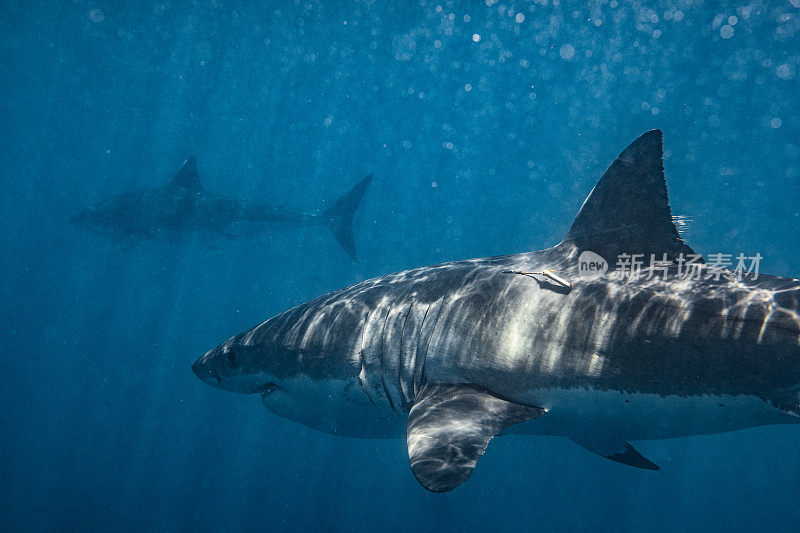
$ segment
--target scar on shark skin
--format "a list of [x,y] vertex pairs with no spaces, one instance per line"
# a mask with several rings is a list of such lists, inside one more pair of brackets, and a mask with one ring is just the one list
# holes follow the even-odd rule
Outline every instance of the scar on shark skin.
[[[503,271],[504,274],[516,274],[531,277],[546,288],[552,288],[557,292],[561,292],[567,295],[572,289],[572,283],[557,275],[554,269],[535,272],[531,272],[512,270]],[[543,276],[554,283],[548,283],[538,279],[536,276]]]

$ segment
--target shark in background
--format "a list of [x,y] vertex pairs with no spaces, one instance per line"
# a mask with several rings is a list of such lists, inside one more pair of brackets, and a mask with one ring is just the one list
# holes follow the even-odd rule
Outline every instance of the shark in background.
[[189,158],[167,184],[160,187],[123,193],[112,197],[73,216],[71,221],[79,226],[91,229],[112,239],[127,250],[142,241],[154,238],[162,234],[175,234],[187,232],[202,232],[214,236],[235,238],[238,229],[264,223],[284,223],[310,225],[323,225],[328,228],[348,255],[356,261],[357,256],[352,226],[353,216],[373,176],[367,176],[341,197],[329,208],[318,214],[291,211],[284,208],[249,203],[243,200],[206,191],[201,185],[198,175],[195,156]]
[[[699,276],[681,276],[672,265],[695,253],[681,238],[671,216],[662,159],[662,133],[656,129],[641,136],[617,157],[585,201],[562,243],[546,250],[497,257],[457,261],[400,272],[362,282],[295,307],[233,337],[203,355],[192,365],[196,376],[213,387],[246,394],[260,394],[264,405],[276,414],[328,433],[361,438],[405,437],[412,471],[426,490],[446,492],[467,481],[492,437],[507,433],[563,436],[588,450],[619,463],[648,470],[660,468],[629,444],[635,441],[719,433],[757,426],[800,423],[800,280],[773,276],[740,276],[726,269],[717,277],[698,260]],[[621,275],[614,261],[625,253],[658,257],[638,277]],[[587,252],[611,265],[604,275],[580,276],[578,259]]]

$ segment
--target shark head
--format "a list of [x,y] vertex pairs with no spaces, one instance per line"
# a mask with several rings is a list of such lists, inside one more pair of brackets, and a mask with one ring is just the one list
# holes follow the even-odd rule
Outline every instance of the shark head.
[[[326,312],[313,306],[300,306],[307,310],[307,314],[297,313],[297,309],[279,315],[252,329],[231,338],[206,353],[192,365],[192,370],[203,382],[216,388],[243,394],[260,394],[266,408],[278,415],[328,433],[361,436],[364,428],[346,407],[359,409],[358,400],[364,400],[359,378],[359,369],[346,354],[350,350],[342,350],[334,345],[317,342],[314,338],[315,332],[323,332],[331,326],[325,322]],[[301,329],[306,335],[295,335]]]
[[197,360],[192,366],[194,373],[204,382],[214,387],[234,392],[246,394],[273,392],[279,385],[279,367],[286,367],[281,360],[280,354],[263,346],[256,347],[238,342],[238,336],[232,338],[209,351]]
[[101,237],[106,238],[119,245],[124,249],[128,249],[144,238],[149,238],[153,235],[137,226],[136,222],[138,210],[130,202],[128,196],[120,198],[115,198],[80,211],[70,218],[70,222],[77,227],[90,232]]

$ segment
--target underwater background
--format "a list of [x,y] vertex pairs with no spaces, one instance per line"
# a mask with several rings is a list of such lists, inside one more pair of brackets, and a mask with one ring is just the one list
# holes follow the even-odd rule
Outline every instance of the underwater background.
[[[258,396],[236,395],[204,385],[190,370],[192,361],[228,337],[313,297],[376,275],[439,262],[546,248],[560,241],[589,191],[620,151],[647,129],[663,129],[666,173],[673,213],[688,218],[684,235],[698,253],[762,254],[761,272],[796,277],[800,271],[800,2],[461,1],[257,2],[216,0],[189,2],[1,2],[0,9],[0,123],[2,130],[0,209],[0,351],[0,528],[7,531],[96,530],[407,530],[796,531],[800,522],[800,428],[796,426],[763,427],[728,434],[636,443],[639,450],[662,467],[660,472],[643,471],[601,459],[561,437],[507,436],[494,440],[469,483],[448,494],[430,494],[411,475],[404,440],[350,440],[316,432],[265,411]],[[353,222],[359,261],[349,258],[324,227],[268,224],[235,239],[192,234],[123,247],[68,222],[76,212],[118,193],[164,185],[190,155],[196,155],[201,183],[210,191],[316,213],[370,172],[375,176]]]

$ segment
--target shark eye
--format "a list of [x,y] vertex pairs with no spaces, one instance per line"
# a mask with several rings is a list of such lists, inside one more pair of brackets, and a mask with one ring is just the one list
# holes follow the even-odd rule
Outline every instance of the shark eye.
[[225,354],[226,352],[227,357],[230,362],[235,362],[236,358],[236,351],[230,348],[227,348]]

